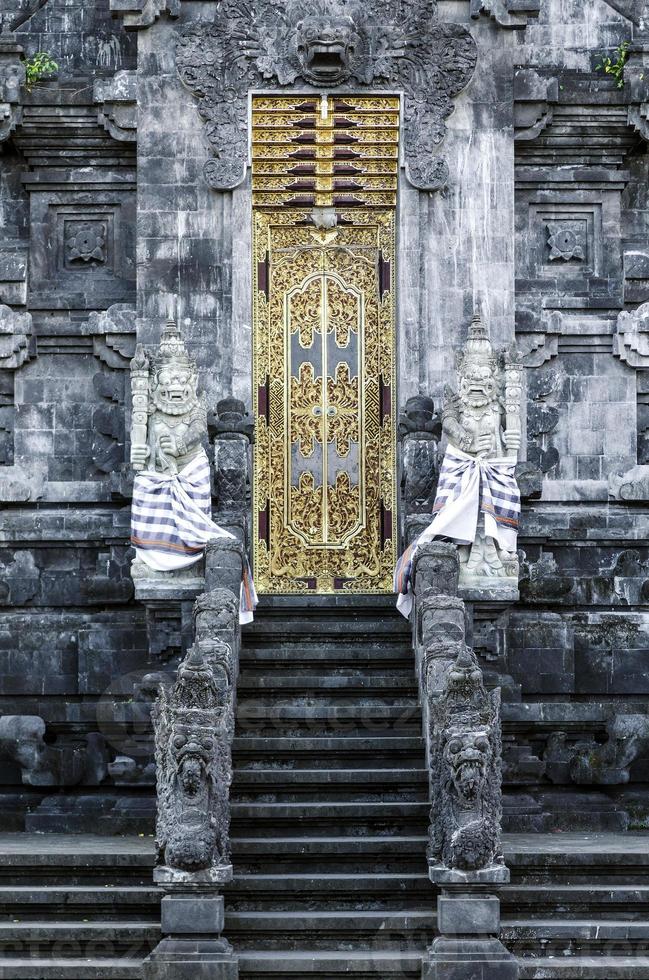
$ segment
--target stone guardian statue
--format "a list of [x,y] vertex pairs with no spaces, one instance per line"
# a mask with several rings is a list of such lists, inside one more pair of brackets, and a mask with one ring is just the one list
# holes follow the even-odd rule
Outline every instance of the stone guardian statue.
[[520,514],[520,494],[514,473],[521,442],[521,412],[522,368],[519,354],[514,346],[496,356],[480,314],[476,313],[472,320],[467,341],[457,358],[457,390],[446,387],[441,428],[448,442],[439,477],[431,524],[406,550],[399,560],[395,573],[395,591],[400,593],[397,605],[404,615],[408,615],[412,604],[410,578],[413,558],[419,546],[440,537],[457,542],[460,561],[459,588],[466,599],[514,600],[518,598],[518,561],[516,546]]
[[[139,344],[131,364],[132,410],[131,443],[131,461],[135,474],[132,505],[131,541],[137,551],[131,574],[139,579],[156,572],[169,572],[189,567],[202,559],[208,542],[217,539],[236,543],[235,535],[212,521],[210,465],[204,446],[207,441],[207,415],[204,399],[198,392],[198,370],[188,352],[176,322],[171,318],[165,326],[158,348],[148,352]],[[240,593],[240,623],[248,622],[253,618],[256,596],[248,563],[244,557],[243,578]]]

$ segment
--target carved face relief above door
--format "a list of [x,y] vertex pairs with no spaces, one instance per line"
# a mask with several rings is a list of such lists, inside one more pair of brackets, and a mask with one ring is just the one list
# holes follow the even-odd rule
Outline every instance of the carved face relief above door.
[[[291,110],[280,96],[271,109],[269,96],[253,104],[253,176],[255,275],[254,359],[257,427],[255,450],[255,580],[261,592],[390,592],[394,559],[392,532],[395,505],[394,386],[394,238],[399,100],[395,98],[347,100],[344,114],[317,97]],[[315,223],[313,208],[324,209],[326,220]]]

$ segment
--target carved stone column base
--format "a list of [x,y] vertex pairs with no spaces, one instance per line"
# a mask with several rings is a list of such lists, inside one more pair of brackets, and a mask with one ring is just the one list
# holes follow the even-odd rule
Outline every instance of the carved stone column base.
[[238,959],[229,943],[221,934],[224,923],[224,906],[223,897],[215,894],[176,891],[163,897],[161,905],[161,924],[163,938],[143,964],[143,980],[238,980]]
[[[497,895],[489,893],[486,885],[458,884],[443,887],[437,905],[437,918],[440,935],[429,949],[422,967],[422,980],[518,980],[519,970],[517,960],[498,939],[500,928],[500,902]],[[504,874],[494,874],[494,869],[483,869],[482,881],[492,878],[493,884],[508,880],[508,870],[502,867]],[[448,869],[448,876],[445,880],[477,879],[479,872],[459,872]],[[431,872],[431,879],[437,876]]]
[[463,600],[470,602],[517,602],[520,598],[517,577],[497,577],[480,576],[472,577],[464,576],[460,574],[458,593]]
[[144,962],[142,976],[144,980],[238,980],[239,970],[237,957],[225,939],[214,940],[168,937],[163,939]]
[[485,937],[480,939],[440,937],[434,941],[422,966],[422,980],[518,980],[519,974],[518,964],[515,958],[498,939]]

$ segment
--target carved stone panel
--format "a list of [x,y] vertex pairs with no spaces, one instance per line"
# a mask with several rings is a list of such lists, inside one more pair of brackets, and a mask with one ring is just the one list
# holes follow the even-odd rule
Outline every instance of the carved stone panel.
[[417,188],[433,190],[445,185],[449,167],[434,151],[445,135],[445,120],[453,113],[453,99],[472,78],[477,58],[476,44],[465,26],[437,22],[435,5],[423,0],[374,0],[371,6],[323,0],[315,13],[304,15],[304,5],[296,1],[269,0],[261,5],[240,4],[237,0],[225,0],[219,6],[212,25],[192,24],[178,38],[177,63],[181,79],[199,100],[199,111],[206,124],[205,133],[216,157],[205,165],[205,180],[217,190],[235,187],[244,179],[248,154],[248,126],[247,97],[250,90],[285,88],[359,93],[369,89],[404,93],[404,147],[407,177]]
[[134,216],[134,199],[131,193],[120,191],[63,192],[59,191],[35,191],[31,195],[32,244],[30,256],[31,301],[56,307],[99,308],[130,300],[135,277]]

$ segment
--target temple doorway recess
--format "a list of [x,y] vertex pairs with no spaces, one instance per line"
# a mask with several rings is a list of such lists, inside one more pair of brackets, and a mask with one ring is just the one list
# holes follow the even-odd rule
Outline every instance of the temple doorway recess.
[[252,158],[254,281],[254,407],[257,424],[254,457],[254,573],[260,593],[390,593],[395,554],[394,542],[396,490],[395,413],[395,220],[399,154],[398,148],[400,100],[395,96],[263,96],[252,98]]

